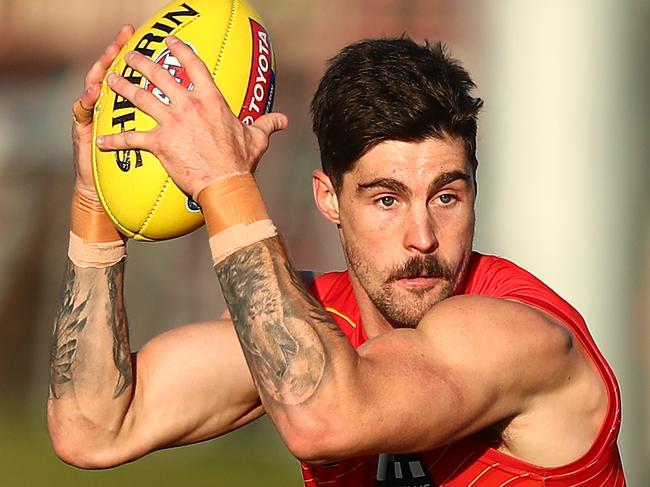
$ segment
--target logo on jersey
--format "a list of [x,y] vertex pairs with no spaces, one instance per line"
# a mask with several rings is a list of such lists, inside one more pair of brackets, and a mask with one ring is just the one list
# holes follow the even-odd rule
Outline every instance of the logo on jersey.
[[[177,58],[166,48],[153,60],[158,64],[168,71],[176,81],[178,83],[185,88],[189,90],[193,90],[193,85],[186,70],[182,66]],[[157,87],[146,78],[143,87],[152,93],[162,102],[168,106],[171,100]],[[186,42],[186,44],[196,53],[196,51],[192,45]]]
[[385,454],[380,454],[378,459],[376,483],[376,487],[437,487],[421,456],[417,454],[401,454],[397,455]]

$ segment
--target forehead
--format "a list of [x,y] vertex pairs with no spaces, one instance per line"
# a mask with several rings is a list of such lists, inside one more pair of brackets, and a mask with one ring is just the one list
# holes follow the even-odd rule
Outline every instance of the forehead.
[[376,178],[391,178],[415,184],[419,182],[426,184],[442,173],[454,171],[461,171],[471,175],[470,166],[462,139],[445,137],[446,138],[429,138],[416,142],[407,142],[391,140],[383,142],[374,147],[361,157],[355,164],[353,168],[344,175],[344,187],[347,180],[356,184],[365,180]]

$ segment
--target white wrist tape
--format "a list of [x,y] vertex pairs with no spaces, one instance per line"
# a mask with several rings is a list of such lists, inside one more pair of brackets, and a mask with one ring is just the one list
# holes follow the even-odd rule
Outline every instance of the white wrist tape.
[[109,242],[84,242],[83,239],[72,232],[70,232],[68,255],[70,259],[77,267],[86,268],[106,268],[114,265],[126,257],[126,245],[124,241],[120,240]]
[[226,259],[227,257],[248,246],[263,240],[277,235],[277,230],[270,218],[253,222],[248,224],[240,223],[222,230],[209,238],[209,243],[213,259],[215,265]]

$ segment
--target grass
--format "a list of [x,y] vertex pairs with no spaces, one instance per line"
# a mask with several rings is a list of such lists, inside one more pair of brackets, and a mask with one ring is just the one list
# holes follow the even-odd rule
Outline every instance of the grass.
[[126,487],[231,486],[302,486],[299,466],[276,434],[270,421],[266,418],[222,438],[196,445],[157,452],[127,465],[103,471],[83,471],[67,465],[60,461],[53,452],[46,431],[43,411],[4,411],[0,416],[0,485],[7,487],[31,487],[36,486],[59,487],[90,486],[97,487],[112,486]]

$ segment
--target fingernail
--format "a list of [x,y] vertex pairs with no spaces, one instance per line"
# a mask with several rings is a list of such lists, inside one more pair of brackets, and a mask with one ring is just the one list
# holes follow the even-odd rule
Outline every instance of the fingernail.
[[132,60],[135,56],[135,52],[134,51],[130,51],[125,57],[126,60],[128,61]]
[[102,136],[98,136],[96,139],[96,144],[99,145],[103,145],[104,141],[104,137]]
[[117,74],[110,72],[107,78],[107,82],[110,84],[114,83],[117,78]]
[[168,42],[171,43],[176,43],[180,40],[176,37],[177,36],[171,35],[167,37]]

